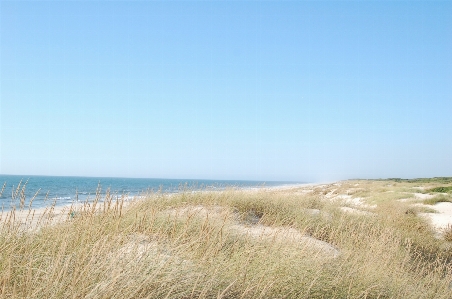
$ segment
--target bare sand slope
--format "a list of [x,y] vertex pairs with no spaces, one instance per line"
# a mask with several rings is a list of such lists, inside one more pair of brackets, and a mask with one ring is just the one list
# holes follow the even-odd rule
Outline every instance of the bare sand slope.
[[442,231],[450,226],[452,226],[452,203],[448,202],[441,202],[429,207],[437,211],[437,213],[420,213],[419,215],[428,219],[429,219],[432,225],[438,232],[442,232]]
[[275,242],[292,243],[298,245],[301,249],[306,251],[313,255],[319,255],[323,257],[337,257],[341,253],[334,246],[328,243],[303,234],[296,229],[283,227],[273,227],[261,225],[260,224],[256,225],[246,226],[241,224],[237,224],[230,227],[231,230],[237,233],[251,237],[255,239],[268,240]]

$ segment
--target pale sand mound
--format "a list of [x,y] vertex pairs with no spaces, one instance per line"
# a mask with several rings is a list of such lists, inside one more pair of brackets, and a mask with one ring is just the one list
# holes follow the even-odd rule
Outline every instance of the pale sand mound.
[[[233,232],[248,236],[257,239],[296,244],[307,250],[314,255],[318,255],[330,257],[336,257],[339,255],[339,251],[332,245],[326,242],[302,234],[293,228],[275,227],[264,226],[259,224],[247,226],[239,223],[229,226]],[[166,210],[165,213],[175,217],[190,217],[194,216],[201,217],[223,218],[231,215],[229,210],[219,206],[205,207],[207,206],[187,206],[184,207]],[[321,211],[312,209],[308,211],[315,214]]]
[[257,239],[266,240],[270,240],[274,242],[292,243],[300,245],[305,250],[309,251],[314,255],[318,255],[335,258],[341,253],[332,245],[326,242],[302,234],[294,228],[274,227],[259,225],[248,226],[237,224],[230,227],[234,232]]
[[363,202],[364,199],[359,197],[352,197],[352,195],[342,194],[341,194],[331,198],[331,199],[335,201],[342,201],[346,204],[352,205],[365,208],[371,209],[376,208],[376,205],[369,205]]
[[413,194],[415,197],[416,198],[424,200],[426,199],[430,199],[436,196],[436,195],[427,194],[419,193],[413,193]]
[[354,208],[346,207],[340,207],[339,209],[343,212],[357,215],[370,216],[374,215],[376,214],[371,212],[359,210]]
[[181,258],[177,253],[148,236],[141,234],[136,234],[128,236],[129,241],[108,256],[114,263],[118,265],[122,263],[122,266],[136,266],[136,263],[140,263],[144,262],[147,263],[152,262],[152,266],[155,268],[159,268],[167,263],[171,263],[178,266],[181,269],[186,269],[193,267],[193,262],[189,260]]
[[432,224],[436,231],[440,233],[446,228],[450,225],[452,225],[452,203],[448,202],[441,202],[431,206],[427,206],[437,211],[439,213],[419,213],[419,215],[426,218],[430,220]]

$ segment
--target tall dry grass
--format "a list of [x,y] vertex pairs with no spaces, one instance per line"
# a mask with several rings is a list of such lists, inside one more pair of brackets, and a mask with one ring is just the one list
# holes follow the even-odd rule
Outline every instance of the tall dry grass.
[[[449,262],[452,252],[444,246],[448,242],[435,239],[426,223],[414,214],[406,213],[407,207],[404,203],[382,200],[371,216],[344,213],[339,208],[344,202],[328,200],[324,195],[354,189],[344,183],[340,188],[330,185],[305,193],[297,189],[282,191],[268,190],[254,191],[228,190],[220,192],[193,192],[188,190],[179,194],[148,193],[144,198],[125,205],[124,198],[116,198],[108,194],[102,199],[99,191],[94,202],[68,208],[57,219],[54,212],[57,207],[49,207],[47,212],[40,215],[40,221],[33,221],[33,211],[26,221],[18,215],[27,212],[27,208],[2,214],[0,233],[0,298],[452,298],[452,271]],[[381,191],[380,184],[349,193]]]

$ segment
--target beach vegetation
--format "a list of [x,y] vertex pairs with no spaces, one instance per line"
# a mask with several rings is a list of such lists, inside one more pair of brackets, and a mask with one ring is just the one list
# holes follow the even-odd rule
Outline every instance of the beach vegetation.
[[[385,182],[348,181],[335,184],[283,189],[240,190],[234,187],[223,191],[206,191],[184,190],[178,194],[147,193],[133,200],[109,195],[101,198],[98,191],[94,201],[63,208],[54,206],[38,211],[23,209],[2,212],[0,223],[0,298],[451,298],[452,292],[449,286],[452,280],[451,260],[452,251],[445,245],[450,239],[445,232],[443,240],[435,238],[432,228],[409,203],[396,201],[394,195],[380,196],[378,190],[387,190]],[[369,196],[357,202],[355,195],[365,191]],[[375,197],[380,198],[374,208],[369,205]]]
[[443,235],[444,239],[449,242],[452,242],[452,225],[448,225],[444,230]]
[[452,177],[434,177],[432,178],[417,178],[411,179],[393,178],[374,180],[377,181],[392,181],[398,183],[419,183],[423,184],[434,183],[440,183],[445,184],[452,183]]
[[428,199],[426,199],[421,202],[425,203],[423,204],[434,205],[440,202],[452,202],[452,198],[450,195],[446,195],[440,194]]
[[441,187],[437,187],[427,190],[430,192],[436,192],[443,193],[447,193],[452,191],[452,186],[439,186]]

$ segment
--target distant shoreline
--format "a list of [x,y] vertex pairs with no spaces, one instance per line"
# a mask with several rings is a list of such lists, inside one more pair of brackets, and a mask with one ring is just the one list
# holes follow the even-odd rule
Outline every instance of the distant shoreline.
[[57,206],[69,205],[79,203],[83,203],[87,200],[91,201],[96,197],[96,193],[105,196],[108,191],[111,195],[119,197],[124,196],[133,197],[151,191],[155,192],[176,193],[186,190],[222,190],[229,187],[246,188],[257,188],[298,184],[301,182],[283,181],[206,180],[153,179],[129,178],[68,177],[54,176],[33,176],[11,175],[0,175],[0,188],[5,187],[0,197],[0,205],[5,211],[12,209],[12,201],[17,208],[23,195],[25,195],[25,206],[28,206],[31,199],[35,197],[33,204],[33,208],[38,208],[47,206],[55,201]]

